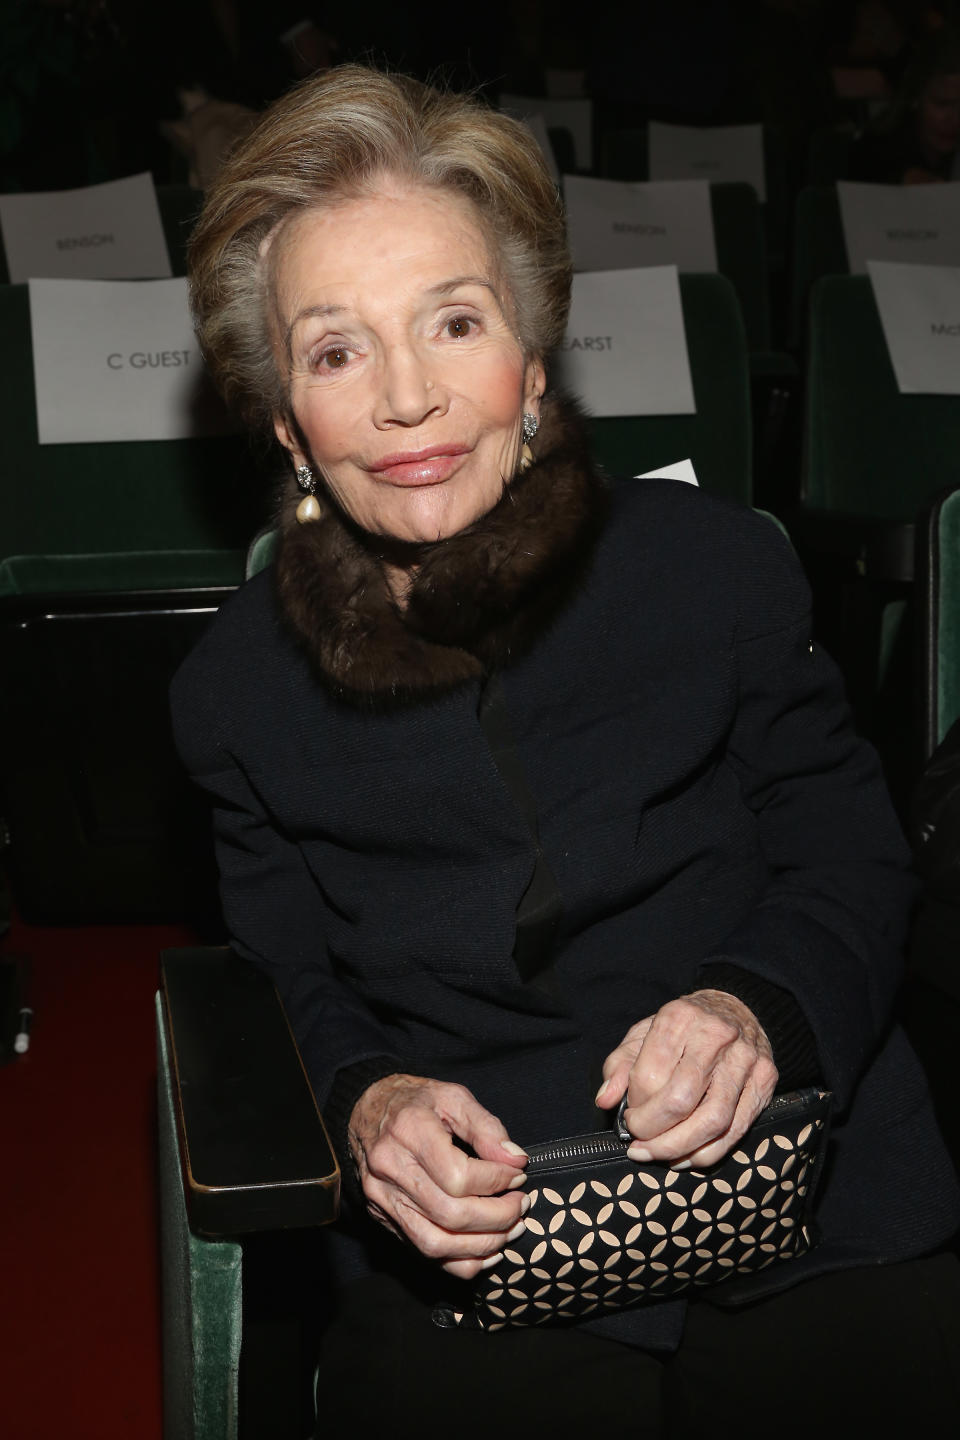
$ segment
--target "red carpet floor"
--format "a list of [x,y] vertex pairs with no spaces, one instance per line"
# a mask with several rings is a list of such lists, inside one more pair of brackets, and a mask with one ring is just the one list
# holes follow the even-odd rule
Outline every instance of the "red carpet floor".
[[0,1068],[0,1247],[3,1257],[0,1279],[0,1435],[10,1440],[161,1440],[161,1405],[155,1137],[154,1001],[160,949],[193,942],[192,933],[178,927],[107,927],[43,930],[18,924],[0,945],[0,960],[16,954],[29,958],[28,1000],[36,1011],[28,1054]]

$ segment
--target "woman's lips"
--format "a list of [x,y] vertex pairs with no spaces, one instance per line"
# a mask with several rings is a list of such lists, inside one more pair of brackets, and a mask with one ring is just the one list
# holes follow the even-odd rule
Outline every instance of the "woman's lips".
[[441,483],[450,477],[457,468],[463,456],[469,452],[469,446],[438,445],[414,452],[401,452],[385,457],[368,467],[374,478],[398,486],[431,485]]

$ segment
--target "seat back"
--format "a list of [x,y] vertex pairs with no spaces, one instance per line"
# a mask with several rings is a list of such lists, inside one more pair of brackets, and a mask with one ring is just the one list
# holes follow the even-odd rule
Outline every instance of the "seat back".
[[712,274],[680,275],[680,290],[697,414],[601,418],[590,421],[597,459],[611,475],[636,475],[689,457],[705,491],[752,503],[750,391],[746,341],[741,313],[732,285],[723,276]]
[[216,876],[207,803],[182,770],[173,744],[167,695],[171,677],[231,589],[223,587],[200,590],[151,591],[138,594],[6,596],[0,603],[0,670],[5,699],[0,714],[0,808],[9,832],[8,868],[19,914],[32,924],[189,922],[217,926]]
[[279,531],[268,524],[255,536],[248,549],[245,567],[245,578],[250,579],[274,561],[279,541]]
[[806,186],[797,196],[794,219],[793,258],[790,294],[791,347],[798,349],[802,346],[806,330],[808,305],[813,286],[823,276],[848,274],[849,265],[839,201],[835,185],[823,186]]
[[[783,133],[775,125],[764,128],[764,184],[767,202],[760,208],[768,252],[776,263],[782,262],[790,200],[788,180],[787,149]],[[600,157],[601,173],[604,177],[626,181],[645,181],[649,179],[648,131],[645,126],[610,130],[603,135]]]
[[[114,590],[128,585],[132,566],[140,588],[159,588],[169,583],[171,564],[176,563],[184,584],[209,584],[210,564],[221,579],[224,551],[233,551],[235,580],[242,578],[242,553],[266,512],[269,497],[248,441],[240,436],[145,442],[39,445],[37,426],[28,286],[0,287],[0,368],[6,380],[0,390],[0,431],[4,438],[0,492],[0,562],[23,556],[73,556],[97,560],[88,583],[78,578],[83,566],[75,560],[67,585]],[[7,592],[38,582],[41,572],[28,566],[21,581],[11,576],[9,564],[0,579]]]
[[0,713],[0,804],[11,835],[10,869],[19,912],[34,923],[139,922],[209,918],[216,891],[205,808],[177,762],[166,703],[169,680],[227,593],[242,581],[245,547],[268,507],[268,490],[245,439],[237,438],[44,446],[38,441],[27,286],[0,288],[0,426],[5,442],[0,480],[0,667],[7,702]]
[[[732,283],[741,307],[748,347],[753,353],[770,349],[770,326],[766,230],[763,211],[754,188],[745,181],[710,183],[710,198],[718,271]],[[604,177],[628,182],[647,180],[646,130],[611,131],[603,138]]]
[[939,491],[955,482],[960,466],[960,396],[900,394],[868,276],[828,276],[816,283],[811,306],[803,502],[808,507],[885,520],[911,521]]
[[925,515],[918,547],[918,579],[922,617],[922,734],[925,756],[929,757],[960,715],[960,485],[946,491],[936,499]]
[[753,186],[745,182],[719,182],[710,185],[710,196],[715,238],[718,271],[730,281],[736,293],[742,312],[748,349],[752,352],[768,351],[771,343],[765,230],[762,209]]

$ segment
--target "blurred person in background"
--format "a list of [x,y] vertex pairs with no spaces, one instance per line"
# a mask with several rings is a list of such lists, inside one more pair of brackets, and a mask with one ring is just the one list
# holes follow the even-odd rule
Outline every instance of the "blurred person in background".
[[957,178],[958,148],[960,141],[960,33],[952,28],[943,28],[928,35],[917,49],[891,107],[866,130],[852,148],[847,179],[867,182],[897,184],[935,183]]

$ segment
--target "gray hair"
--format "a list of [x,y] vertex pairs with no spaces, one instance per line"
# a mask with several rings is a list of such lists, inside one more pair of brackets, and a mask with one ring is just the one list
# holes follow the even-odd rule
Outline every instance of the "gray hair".
[[189,246],[191,301],[199,340],[210,370],[226,399],[254,429],[271,430],[274,416],[288,414],[287,381],[276,359],[271,269],[266,259],[268,237],[296,213],[371,192],[385,174],[467,198],[495,258],[524,355],[544,359],[563,339],[570,299],[571,268],[561,201],[535,140],[525,126],[470,97],[440,91],[410,79],[348,64],[307,80],[275,103],[227,160],[209,194]]

